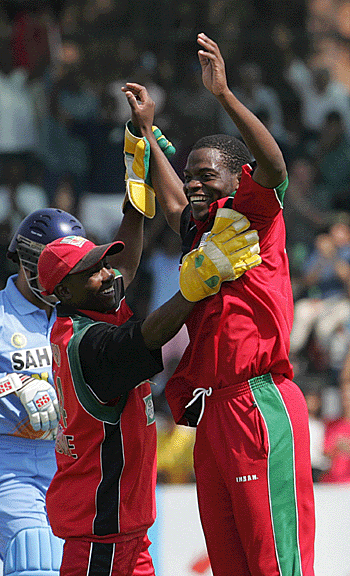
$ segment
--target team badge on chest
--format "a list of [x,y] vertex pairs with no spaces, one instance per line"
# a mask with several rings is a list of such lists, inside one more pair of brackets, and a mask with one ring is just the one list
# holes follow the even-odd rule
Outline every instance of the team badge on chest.
[[26,336],[20,333],[14,333],[11,338],[11,343],[14,347],[19,348],[23,348],[25,347],[27,343],[27,339]]

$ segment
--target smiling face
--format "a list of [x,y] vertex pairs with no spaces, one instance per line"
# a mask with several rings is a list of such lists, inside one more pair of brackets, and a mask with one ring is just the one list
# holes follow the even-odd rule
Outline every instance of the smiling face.
[[107,262],[105,258],[90,269],[77,274],[66,275],[61,284],[56,287],[56,294],[63,303],[73,307],[85,310],[92,310],[100,312],[106,312],[116,307],[118,303],[116,301],[116,293],[114,284],[115,274],[111,267]]
[[231,173],[228,168],[224,165],[221,153],[217,148],[200,148],[193,151],[189,154],[184,172],[184,191],[191,207],[191,212],[195,220],[205,221],[208,216],[210,204],[219,199],[230,195],[237,189],[240,175]]

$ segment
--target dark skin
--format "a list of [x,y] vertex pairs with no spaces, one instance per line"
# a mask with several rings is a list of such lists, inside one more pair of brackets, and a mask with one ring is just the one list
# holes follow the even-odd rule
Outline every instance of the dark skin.
[[112,267],[118,269],[123,276],[124,288],[127,288],[134,278],[140,262],[143,246],[143,236],[144,216],[136,210],[128,202],[121,224],[114,240],[115,241],[119,240],[124,242],[125,246],[121,252],[112,256],[108,260]]
[[184,172],[184,182],[183,189],[187,199],[191,206],[191,212],[196,220],[206,221],[210,204],[222,197],[223,191],[229,190],[234,191],[238,186],[239,182],[239,178],[237,174],[233,174],[223,165],[220,152],[216,149],[203,148],[191,152],[188,157],[186,166]]
[[[143,228],[144,220],[143,215],[133,209],[131,205],[128,205],[124,216],[117,234],[114,240],[120,240],[125,243],[125,247],[122,252],[110,257],[109,262],[112,266],[120,271],[123,276],[125,290],[127,288],[135,276],[141,258],[143,243]],[[40,309],[44,309],[49,319],[53,311],[53,307],[36,297],[29,287],[26,278],[30,278],[30,272],[26,270],[20,265],[18,276],[15,283],[18,290],[26,299]]]
[[78,309],[89,310],[93,310],[104,313],[108,312],[117,306],[116,295],[114,287],[115,272],[105,258],[90,269],[76,274],[68,274],[56,288],[55,293],[61,302]]
[[[237,188],[241,173],[231,174],[231,178],[226,177],[220,151],[213,149],[204,149],[192,151],[188,158],[184,174],[185,184],[180,179],[158,145],[152,131],[154,112],[154,104],[145,87],[135,83],[127,83],[123,89],[131,108],[132,122],[149,141],[151,148],[151,170],[152,182],[159,202],[169,224],[175,232],[179,234],[181,213],[187,204],[186,195],[195,190],[198,195],[203,194],[203,201],[201,206],[198,200],[196,208],[191,201],[192,209],[198,210],[199,219],[205,221],[210,198],[209,187],[219,198],[228,196]],[[197,53],[202,70],[203,85],[215,96],[234,122],[257,163],[253,178],[257,183],[267,188],[275,188],[286,179],[286,168],[283,156],[275,140],[258,118],[241,103],[228,88],[224,61],[218,46],[213,40],[202,33],[197,36],[197,41],[201,48]],[[213,171],[209,179],[206,175]],[[201,168],[207,168],[201,172]]]
[[[61,302],[77,309],[90,310],[106,313],[117,306],[115,290],[113,286],[115,275],[106,257],[90,269],[77,274],[67,275],[55,289],[55,293]],[[151,350],[159,349],[177,333],[194,307],[194,303],[188,302],[178,291],[174,296],[159,308],[153,312],[144,320],[141,330],[146,347]]]

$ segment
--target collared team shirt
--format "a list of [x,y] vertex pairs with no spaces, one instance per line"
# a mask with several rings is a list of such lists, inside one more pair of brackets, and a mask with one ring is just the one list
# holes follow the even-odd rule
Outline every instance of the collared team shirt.
[[[231,208],[247,216],[253,229],[258,230],[262,263],[244,274],[235,282],[223,282],[219,292],[197,303],[186,322],[190,341],[175,372],[166,385],[166,396],[174,418],[178,424],[187,424],[184,414],[186,404],[192,399],[193,391],[198,387],[218,389],[239,384],[255,377],[269,373],[280,374],[293,379],[293,369],[289,360],[289,339],[293,321],[293,298],[290,279],[288,258],[285,247],[285,227],[282,211],[284,194],[288,185],[288,178],[275,189],[264,188],[252,179],[253,167],[245,164],[242,169],[241,181],[233,200]],[[202,223],[190,221],[187,206],[184,211],[182,229],[183,250],[189,250],[197,246],[203,233],[211,229],[217,209],[223,206],[229,198],[222,198],[211,205],[208,220]]]

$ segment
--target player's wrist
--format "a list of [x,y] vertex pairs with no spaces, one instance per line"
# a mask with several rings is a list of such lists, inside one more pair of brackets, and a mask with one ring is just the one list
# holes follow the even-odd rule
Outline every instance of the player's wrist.
[[31,377],[24,375],[16,373],[9,373],[0,379],[0,397],[5,396],[11,393],[14,393],[18,395],[28,382],[28,380],[34,380]]
[[151,145],[151,141],[157,142],[152,129],[152,125],[148,126],[149,125],[145,126],[142,126],[140,129],[141,134],[144,138],[145,136]]
[[217,99],[221,102],[225,101],[229,98],[235,97],[232,92],[229,88],[227,84],[224,84],[216,89],[213,93]]

